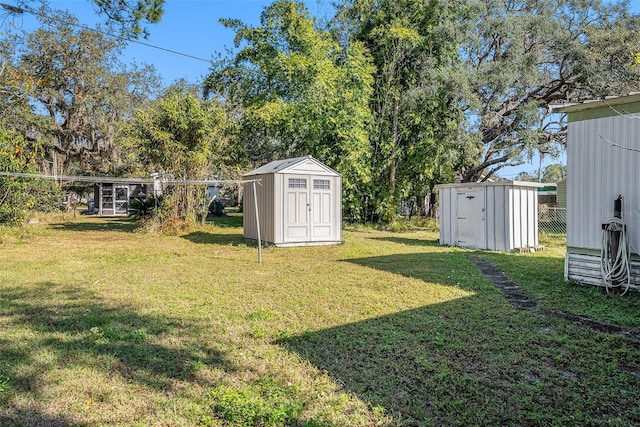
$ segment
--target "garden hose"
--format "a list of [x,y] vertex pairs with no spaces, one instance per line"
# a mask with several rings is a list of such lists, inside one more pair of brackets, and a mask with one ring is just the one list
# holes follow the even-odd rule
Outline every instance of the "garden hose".
[[[630,272],[629,247],[629,242],[626,233],[624,222],[619,218],[612,218],[603,226],[603,238],[601,252],[601,275],[608,294],[610,293],[610,289],[625,286],[622,295],[626,294],[630,287],[631,276]],[[616,254],[612,253],[612,246],[617,238],[617,249]]]

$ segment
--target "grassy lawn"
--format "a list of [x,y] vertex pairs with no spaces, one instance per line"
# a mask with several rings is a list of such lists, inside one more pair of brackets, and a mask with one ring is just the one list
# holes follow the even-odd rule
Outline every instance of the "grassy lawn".
[[[178,236],[149,235],[136,231],[136,224],[126,219],[54,219],[22,229],[0,229],[0,426],[83,426],[106,425],[147,426],[312,426],[593,425],[628,426],[640,424],[640,343],[603,333],[563,320],[513,308],[473,264],[471,251],[437,246],[437,234],[429,231],[389,232],[366,230],[344,231],[344,245],[300,248],[271,248],[263,251],[263,264],[257,264],[257,247],[243,243],[240,217],[228,216],[196,232]],[[609,299],[597,289],[563,284],[563,252],[559,247],[535,254],[476,253],[496,264],[544,307],[640,328],[640,295]]]

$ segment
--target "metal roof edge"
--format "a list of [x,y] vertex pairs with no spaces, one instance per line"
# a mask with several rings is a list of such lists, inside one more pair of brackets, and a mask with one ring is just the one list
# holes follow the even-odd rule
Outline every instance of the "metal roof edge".
[[583,111],[597,108],[613,106],[627,104],[636,102],[640,102],[640,92],[633,92],[627,95],[607,97],[603,99],[590,100],[586,100],[580,103],[561,104],[555,105],[549,105],[549,110],[554,113],[569,113]]

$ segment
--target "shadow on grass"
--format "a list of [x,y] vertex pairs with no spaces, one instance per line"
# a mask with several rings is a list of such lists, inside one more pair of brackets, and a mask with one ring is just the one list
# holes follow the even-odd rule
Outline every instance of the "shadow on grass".
[[468,279],[475,277],[481,279],[482,275],[470,260],[468,252],[436,252],[434,253],[420,253],[398,254],[343,260],[346,262],[353,263],[361,266],[392,273],[424,281],[427,285],[433,283],[449,286],[454,286],[467,291],[473,292],[494,290],[489,284],[480,280],[474,281]]
[[14,426],[47,427],[86,427],[87,423],[78,423],[73,421],[66,417],[58,415],[53,415],[42,413],[41,411],[29,409],[19,409],[13,414],[5,417],[0,414],[0,425],[5,427]]
[[439,242],[437,239],[433,240],[413,239],[409,238],[395,237],[375,237],[370,239],[372,240],[387,241],[400,244],[411,246],[424,246],[435,247],[439,246]]
[[207,217],[207,222],[208,222],[218,227],[225,228],[243,228],[243,217],[241,213],[233,212],[220,216],[215,216],[211,214]]
[[55,223],[50,224],[51,228],[59,230],[88,232],[89,231],[103,231],[132,232],[140,226],[133,218],[100,218],[96,217],[90,219],[79,221],[74,221]]
[[[69,369],[73,371],[94,370],[109,378],[118,378],[127,383],[138,383],[159,393],[170,391],[177,381],[210,385],[195,373],[203,366],[230,372],[235,369],[227,362],[223,353],[212,346],[198,341],[198,337],[206,335],[200,326],[166,316],[141,315],[125,306],[112,306],[102,302],[97,295],[89,291],[48,282],[29,289],[5,287],[0,295],[0,311],[4,319],[4,330],[16,334],[15,339],[6,334],[0,345],[1,373],[11,379],[12,394],[33,396],[36,401],[44,394],[52,371],[60,369]],[[25,408],[16,403],[12,411],[0,410],[0,425],[74,425],[62,419],[47,420],[47,415],[34,412],[32,408]],[[181,337],[179,346],[175,345],[175,337]],[[43,352],[51,355],[44,360],[41,356]]]
[[545,255],[549,252],[543,252],[535,254],[513,254],[479,251],[475,255],[492,263],[505,273],[544,309],[557,310],[627,327],[640,328],[640,292],[630,292],[622,298],[617,295],[608,295],[605,288],[591,285],[581,285],[577,283],[564,283],[564,257]]
[[181,237],[193,243],[200,244],[207,244],[230,245],[237,246],[245,243],[244,239],[242,234],[221,234],[198,231],[196,232],[192,232]]
[[[640,348],[617,337],[605,337],[593,331],[578,328],[566,322],[513,309],[496,289],[484,279],[469,259],[469,253],[454,253],[394,255],[356,259],[348,262],[425,281],[425,291],[430,284],[456,285],[474,294],[406,311],[277,340],[277,344],[301,356],[343,385],[344,389],[391,416],[399,426],[431,425],[596,425],[613,421],[620,425],[633,425],[640,417],[640,409],[631,395],[625,395],[625,391],[640,388],[640,362],[636,357]],[[620,397],[615,406],[603,407],[599,402],[612,394]],[[603,360],[615,361],[608,372],[597,363]]]

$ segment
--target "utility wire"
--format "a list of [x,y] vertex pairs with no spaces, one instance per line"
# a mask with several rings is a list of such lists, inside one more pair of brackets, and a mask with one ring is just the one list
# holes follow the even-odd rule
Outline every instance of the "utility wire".
[[55,175],[35,174],[11,172],[0,172],[0,176],[40,179],[48,179],[69,182],[109,183],[122,184],[152,184],[158,181],[160,184],[173,185],[202,184],[224,185],[225,184],[238,184],[250,182],[260,182],[260,179],[234,180],[182,180],[143,178],[128,178],[101,176],[84,176],[62,175]]
[[79,28],[119,40],[138,44],[166,52],[211,64],[211,60],[206,59],[196,56],[171,49],[129,38],[104,31],[81,24],[67,21],[53,16],[49,16],[30,8],[21,8],[1,3],[0,6],[11,13],[17,14],[28,13],[46,19],[53,19],[64,24]]
[[623,149],[628,151],[635,152],[640,152],[640,149],[637,149],[624,146],[616,143],[606,138],[601,135],[599,135],[599,138],[611,145],[615,147]]
[[640,115],[634,114],[633,114],[626,112],[620,111],[615,108],[605,100],[603,100],[603,103],[610,109],[618,115],[628,119],[640,119]]

